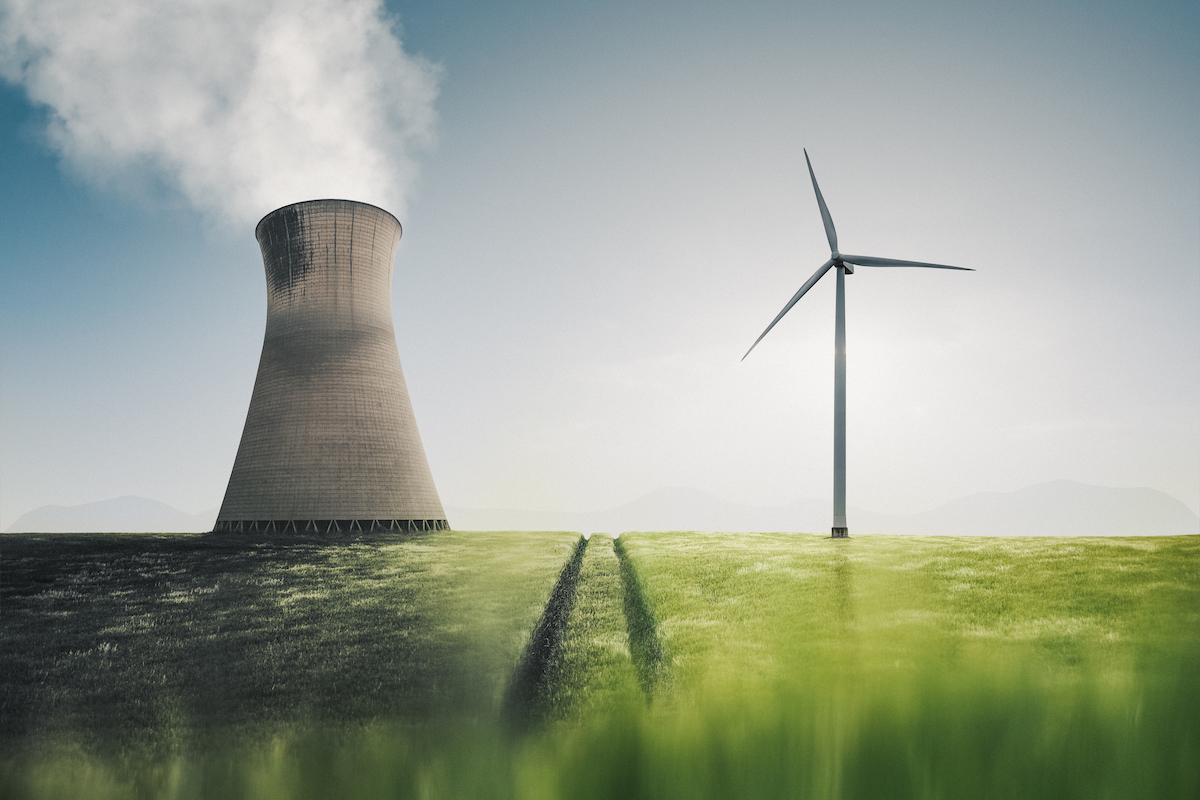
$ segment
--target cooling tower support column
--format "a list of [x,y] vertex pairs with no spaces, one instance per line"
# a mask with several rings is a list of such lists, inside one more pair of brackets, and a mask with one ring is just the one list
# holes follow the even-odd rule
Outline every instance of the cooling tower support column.
[[375,206],[344,200],[317,200],[286,206],[266,215],[255,229],[266,269],[268,304],[264,345],[245,426],[215,530],[316,532],[444,529],[448,526],[418,432],[398,354],[391,312],[391,276],[402,227],[392,215]]

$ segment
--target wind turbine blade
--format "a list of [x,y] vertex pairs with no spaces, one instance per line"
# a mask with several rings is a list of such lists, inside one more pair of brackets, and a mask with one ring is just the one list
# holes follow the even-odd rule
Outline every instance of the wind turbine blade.
[[824,200],[813,171],[806,149],[805,148],[804,152],[809,173],[814,189],[820,212],[827,236],[827,239],[832,253],[837,253],[838,249],[836,231],[829,211]]
[[875,267],[914,267],[947,269],[969,271],[976,271],[972,268],[968,268],[923,262],[909,261],[865,256],[849,255],[841,254],[841,260],[858,266]]
[[830,259],[821,266],[802,286],[754,343],[741,360],[745,358],[780,320],[801,298],[833,265],[834,261]]

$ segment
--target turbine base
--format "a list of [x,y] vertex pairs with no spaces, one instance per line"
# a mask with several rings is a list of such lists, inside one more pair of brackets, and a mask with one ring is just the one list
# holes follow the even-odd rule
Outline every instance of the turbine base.
[[831,538],[849,538],[848,527],[833,527],[832,530]]

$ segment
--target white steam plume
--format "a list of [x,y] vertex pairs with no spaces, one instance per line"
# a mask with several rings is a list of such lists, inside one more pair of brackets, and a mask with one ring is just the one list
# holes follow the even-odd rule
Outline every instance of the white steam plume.
[[402,217],[415,172],[415,155],[433,143],[438,68],[421,58],[406,54],[379,0],[0,0],[0,76],[25,88],[31,100],[49,109],[48,139],[67,162],[88,178],[100,182],[151,169],[204,213],[241,225],[278,207],[298,200],[337,197],[375,203]]

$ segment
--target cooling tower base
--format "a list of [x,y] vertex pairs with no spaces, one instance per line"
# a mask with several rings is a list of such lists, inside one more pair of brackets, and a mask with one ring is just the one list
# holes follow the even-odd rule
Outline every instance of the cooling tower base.
[[444,519],[348,519],[331,520],[218,520],[212,532],[263,532],[332,533],[358,531],[363,532],[411,532],[449,530],[448,522]]

